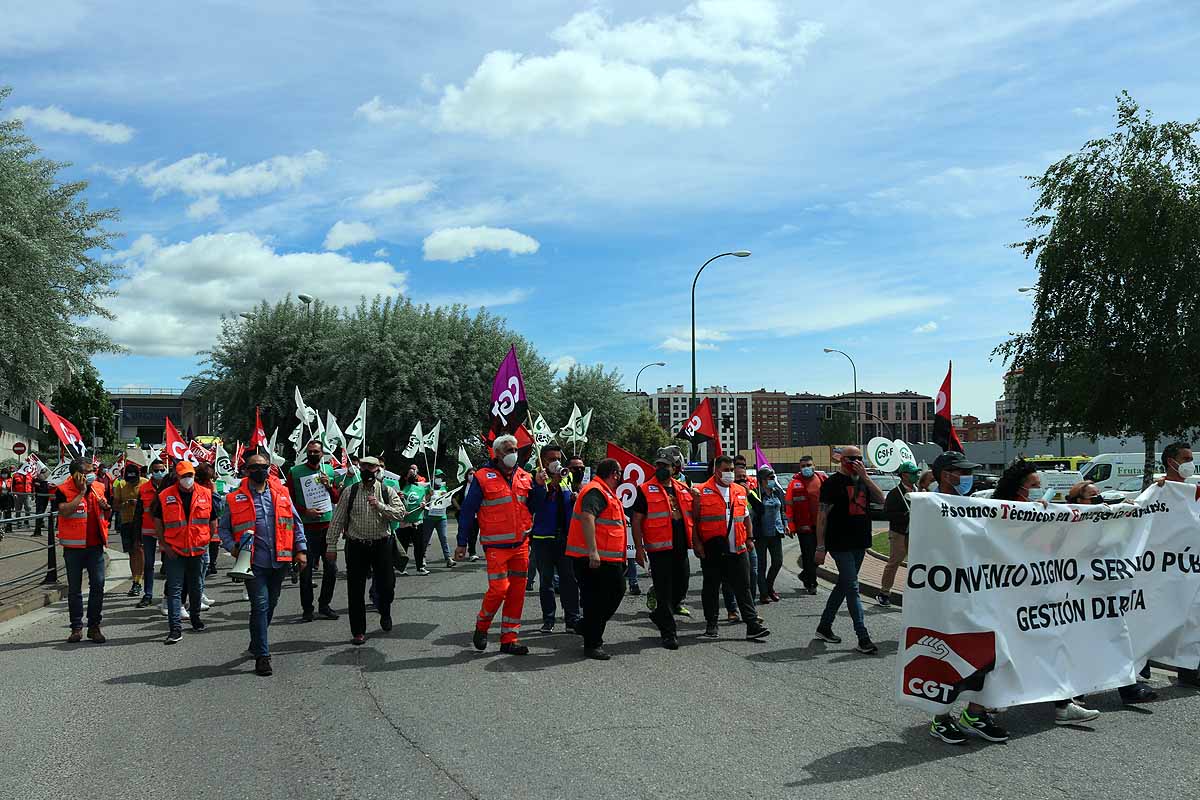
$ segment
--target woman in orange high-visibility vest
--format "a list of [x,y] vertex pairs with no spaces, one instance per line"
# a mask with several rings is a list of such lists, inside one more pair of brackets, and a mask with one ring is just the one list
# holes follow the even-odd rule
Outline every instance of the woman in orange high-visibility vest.
[[603,636],[607,622],[619,606],[625,590],[626,550],[626,520],[623,505],[615,493],[622,479],[621,465],[615,459],[605,458],[597,464],[595,477],[579,491],[572,516],[565,550],[568,557],[573,558],[581,596],[582,621],[577,629],[582,635],[585,657],[607,661],[610,657],[603,649]]
[[106,639],[100,629],[103,606],[105,574],[104,550],[108,536],[108,517],[111,509],[103,483],[96,480],[96,468],[87,460],[77,459],[71,462],[71,476],[55,490],[55,502],[58,514],[58,540],[62,547],[68,582],[68,603],[71,633],[67,641],[73,643],[81,641],[83,621],[82,576],[85,568],[88,574],[89,592],[87,608],[88,629],[87,636],[92,642],[103,643]]
[[182,639],[181,618],[182,594],[186,581],[191,626],[194,631],[203,631],[206,627],[201,618],[202,573],[204,568],[204,559],[215,523],[212,514],[212,490],[195,482],[195,467],[189,461],[179,461],[176,466],[177,482],[158,494],[161,511],[162,546],[167,582],[166,594],[168,606],[168,633],[165,644],[175,644]]
[[760,640],[771,634],[756,612],[750,587],[750,575],[747,551],[753,544],[753,528],[748,511],[747,489],[734,483],[734,463],[731,457],[722,454],[715,460],[713,476],[699,488],[692,507],[697,526],[693,540],[695,551],[701,559],[703,576],[702,599],[707,624],[704,636],[717,638],[718,601],[722,582],[732,587],[743,619],[747,626],[747,639]]

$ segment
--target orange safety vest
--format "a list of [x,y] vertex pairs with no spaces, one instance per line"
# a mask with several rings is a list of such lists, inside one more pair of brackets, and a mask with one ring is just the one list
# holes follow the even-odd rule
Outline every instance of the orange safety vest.
[[[278,479],[272,476],[268,480],[267,485],[271,493],[274,515],[276,561],[293,561],[295,514],[288,491]],[[253,534],[256,524],[256,513],[248,478],[244,478],[238,488],[227,494],[233,538],[238,543],[246,532]],[[253,556],[253,537],[251,537],[251,553]]]
[[624,508],[620,500],[600,478],[595,477],[579,491],[574,507],[565,550],[566,555],[587,558],[589,553],[582,525],[582,505],[584,497],[593,489],[601,490],[607,501],[606,509],[595,519],[595,530],[596,548],[602,561],[626,563],[626,537]]
[[158,495],[158,490],[151,479],[147,480],[139,486],[139,497],[142,507],[141,536],[157,538],[157,534],[151,512],[154,501]]
[[475,479],[484,495],[477,516],[479,532],[479,541],[485,548],[490,546],[513,547],[521,544],[532,527],[532,517],[526,505],[532,486],[532,475],[520,467],[516,468],[510,485],[498,468],[484,465],[476,471]]
[[193,485],[191,504],[188,513],[185,517],[183,504],[178,484],[174,484],[159,494],[159,500],[161,505],[165,544],[169,545],[177,554],[187,557],[201,555],[206,551],[210,536],[210,527],[212,508],[212,494],[211,490],[198,484]]
[[[669,495],[662,484],[655,478],[650,478],[641,487],[647,503],[647,510],[642,527],[643,548],[648,552],[659,552],[672,550],[673,544],[673,527]],[[687,545],[691,548],[693,527],[692,510],[692,498],[689,488],[680,481],[670,478],[669,482],[674,484],[675,500],[681,512],[686,531]]]
[[700,487],[700,503],[699,534],[703,543],[718,537],[727,536],[729,532],[729,522],[726,515],[727,508],[731,511],[734,539],[730,547],[730,553],[741,553],[747,550],[746,544],[747,536],[745,521],[747,517],[747,490],[736,483],[729,486],[729,507],[723,498],[715,476]]
[[[104,486],[98,481],[94,481],[91,485],[89,493],[84,502],[72,514],[65,514],[60,511],[58,515],[58,540],[60,545],[66,548],[85,548],[87,544],[87,518],[89,514],[94,514],[98,521],[102,544],[107,545],[108,533],[108,521],[99,508],[99,503],[104,497]],[[63,494],[67,502],[73,501],[80,491],[75,484],[73,477],[68,477],[58,488]]]
[[788,512],[788,522],[790,531],[794,533],[798,532],[798,527],[805,526],[815,528],[816,524],[816,514],[815,509],[818,503],[820,489],[825,479],[823,475],[815,472],[813,477],[806,480],[798,472],[787,487],[785,501]]

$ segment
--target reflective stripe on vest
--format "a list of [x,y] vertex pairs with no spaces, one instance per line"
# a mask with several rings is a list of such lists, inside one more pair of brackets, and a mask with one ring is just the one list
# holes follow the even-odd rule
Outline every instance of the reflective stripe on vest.
[[210,527],[212,504],[212,491],[206,487],[197,484],[193,488],[187,516],[185,519],[181,491],[177,483],[161,492],[159,496],[162,512],[164,535],[164,543],[181,556],[188,557],[199,556],[206,552],[211,538]]
[[[87,546],[87,522],[89,507],[96,516],[101,545],[107,545],[108,527],[107,519],[100,512],[98,504],[103,497],[103,486],[97,482],[85,487],[83,491],[89,494],[73,512],[65,514],[59,511],[57,538],[60,545],[69,548],[83,548]],[[74,500],[80,493],[72,478],[70,478],[57,488],[62,492],[68,503]]]
[[684,503],[692,500],[688,487],[681,482],[669,478],[665,485],[652,477],[642,485],[641,492],[646,502],[647,509],[642,525],[643,548],[650,552],[659,552],[671,550],[674,544],[675,522],[672,512],[672,501],[667,488],[673,488],[675,495],[674,505],[678,508],[685,533],[686,544],[690,547],[692,543],[693,520],[690,507],[685,508]]
[[[275,518],[271,521],[275,535],[275,557],[277,561],[292,561],[294,554],[294,509],[287,489],[276,478],[270,477],[265,490],[270,491]],[[249,479],[245,478],[241,484],[226,496],[230,515],[231,529],[234,539],[240,541],[248,531],[252,535],[256,528],[257,512],[251,493]],[[251,536],[249,545],[253,558],[254,537]]]
[[595,519],[595,546],[602,561],[625,563],[626,557],[625,515],[622,503],[603,481],[596,477],[578,492],[571,519],[565,551],[569,555],[579,557],[588,557],[589,553],[583,530],[582,521],[585,515],[582,511],[583,499],[594,489],[600,491],[607,501],[604,511]]
[[475,477],[483,496],[477,516],[480,542],[485,546],[514,546],[523,543],[525,534],[532,528],[532,517],[525,502],[530,492],[533,477],[525,470],[518,468],[513,472],[511,485],[498,468],[485,466],[478,470]]
[[700,487],[700,502],[699,533],[701,540],[706,542],[719,537],[725,537],[732,533],[734,538],[730,545],[730,552],[744,552],[747,536],[745,521],[748,515],[747,506],[747,498],[744,488],[735,484],[728,487],[729,497],[728,504],[722,495],[714,477]]

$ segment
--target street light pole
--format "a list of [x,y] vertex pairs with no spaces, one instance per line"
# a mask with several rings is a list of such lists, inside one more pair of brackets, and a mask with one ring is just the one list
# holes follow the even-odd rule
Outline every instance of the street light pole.
[[691,292],[691,409],[694,410],[697,402],[696,357],[696,325],[695,296],[696,286],[701,273],[711,263],[721,257],[730,256],[741,258],[749,257],[751,253],[745,250],[739,250],[716,255],[704,262],[695,275]]
[[[858,403],[857,372],[855,363],[852,357],[843,351],[837,349],[827,348],[822,348],[826,354],[833,353],[837,353],[842,355],[847,358],[852,367],[853,385],[853,407],[855,412],[858,413]],[[858,422],[856,419],[856,438],[862,439],[858,429]]]
[[635,377],[635,394],[639,392],[639,383],[640,376],[644,370],[652,366],[661,367],[665,367],[667,362],[652,362],[644,365],[640,368]]

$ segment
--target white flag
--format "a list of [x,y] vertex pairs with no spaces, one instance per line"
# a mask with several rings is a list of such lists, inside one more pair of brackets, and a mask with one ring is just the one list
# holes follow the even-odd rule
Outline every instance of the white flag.
[[580,410],[577,404],[573,404],[573,409],[570,417],[567,423],[559,432],[560,437],[568,441],[573,441],[572,437],[576,426],[581,416]]
[[465,481],[467,472],[473,468],[464,446],[460,445],[458,456],[457,480],[460,484]]
[[295,402],[297,407],[294,415],[304,424],[311,425],[317,418],[317,413],[314,409],[310,408],[305,405],[297,385],[295,391]]
[[438,451],[440,432],[440,419],[433,429],[422,437],[422,447],[433,452],[436,459]]
[[276,453],[276,443],[278,431],[278,426],[273,430],[268,447],[268,454],[272,464],[280,468],[286,463],[285,459]]
[[51,471],[47,479],[48,483],[53,486],[58,486],[71,477],[70,460],[64,460],[56,467]]
[[402,456],[406,458],[414,458],[423,446],[423,436],[421,423],[418,421],[411,434],[408,444],[402,452]]
[[361,440],[365,438],[366,410],[366,399],[364,398],[361,403],[356,415],[352,422],[348,425],[344,432],[347,439],[356,439]]
[[327,415],[322,441],[329,453],[336,453],[338,448],[344,448],[346,445],[346,439],[339,427],[336,419],[330,410]]
[[585,416],[574,417],[573,421],[568,428],[564,428],[562,434],[566,441],[577,443],[585,443],[588,441],[586,433],[590,425],[592,410],[589,410]]
[[304,432],[304,424],[302,421],[289,436],[288,441],[292,443],[294,447],[298,452],[302,451],[306,444],[303,440]]
[[216,448],[216,457],[214,465],[215,476],[219,479],[231,479],[235,477],[235,473],[230,455],[224,449],[222,443],[217,443]]
[[550,428],[543,415],[539,414],[534,422],[533,433],[534,442],[539,450],[550,443],[554,437],[554,433]]

